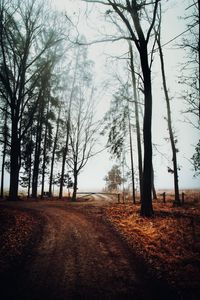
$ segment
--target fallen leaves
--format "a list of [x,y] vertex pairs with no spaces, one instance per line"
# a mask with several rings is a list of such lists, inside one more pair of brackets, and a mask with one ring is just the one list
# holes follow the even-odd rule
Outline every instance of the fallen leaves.
[[4,208],[1,208],[0,213],[1,226],[0,235],[0,260],[1,272],[6,271],[6,269],[12,267],[12,265],[16,263],[18,259],[21,259],[28,242],[31,238],[33,232],[36,225],[36,221],[31,215],[26,212],[21,211],[13,209],[12,210]]
[[120,233],[139,256],[143,258],[145,262],[151,270],[159,278],[163,278],[168,281],[171,285],[175,285],[181,289],[190,286],[200,289],[200,213],[199,209],[195,209],[173,208],[172,205],[166,205],[158,203],[160,204],[154,204],[155,216],[152,218],[145,218],[140,216],[139,211],[139,206],[130,204],[118,204],[112,205],[106,209],[106,217]]

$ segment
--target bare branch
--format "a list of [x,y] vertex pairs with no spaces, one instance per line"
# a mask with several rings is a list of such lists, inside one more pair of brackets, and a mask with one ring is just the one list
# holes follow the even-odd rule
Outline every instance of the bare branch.
[[80,46],[86,46],[95,44],[99,43],[110,42],[115,42],[121,40],[131,40],[131,38],[130,37],[122,36],[121,37],[113,38],[107,38],[99,40],[88,42],[78,42],[80,41],[73,42],[76,44]]
[[155,3],[153,14],[153,18],[147,34],[146,40],[147,42],[148,43],[152,29],[153,29],[155,23],[157,11],[158,6],[158,2],[161,0],[156,0]]

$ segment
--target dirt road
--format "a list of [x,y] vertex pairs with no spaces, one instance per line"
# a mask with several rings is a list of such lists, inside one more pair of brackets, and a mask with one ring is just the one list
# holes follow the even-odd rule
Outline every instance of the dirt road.
[[2,299],[63,299],[148,299],[155,299],[152,291],[148,283],[138,270],[135,263],[132,255],[124,244],[106,223],[101,220],[101,206],[80,204],[78,205],[71,205],[63,202],[49,201],[42,202],[18,202],[17,204],[9,203],[10,208],[17,206],[20,209],[25,209],[26,212],[38,215],[41,221],[41,228],[37,243],[29,249],[29,252],[19,269],[15,270],[15,274],[10,274],[9,283],[9,288],[4,285],[1,289],[4,294]]

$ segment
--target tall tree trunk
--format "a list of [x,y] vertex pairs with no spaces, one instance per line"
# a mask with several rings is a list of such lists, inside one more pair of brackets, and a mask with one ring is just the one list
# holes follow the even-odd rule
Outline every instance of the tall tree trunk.
[[2,162],[1,177],[1,190],[0,197],[3,198],[4,196],[4,177],[5,167],[6,151],[6,143],[4,143],[3,149]]
[[[47,139],[48,127],[48,123],[47,125],[48,120],[46,118],[45,131],[44,141],[43,150],[43,156],[42,171],[42,177],[41,192],[41,199],[43,198],[44,192],[45,177],[46,165],[46,161],[47,145]],[[47,116],[48,114],[48,109],[47,111]]]
[[10,162],[10,179],[9,198],[11,200],[17,200],[18,198],[19,175],[20,165],[20,141],[18,135],[18,122],[15,116],[12,115],[11,137],[11,143]]
[[77,194],[78,180],[78,173],[76,167],[76,165],[74,166],[75,168],[73,172],[73,175],[74,179],[73,188],[72,201],[75,202],[76,200]]
[[60,181],[59,198],[60,199],[62,199],[63,193],[64,179],[65,169],[66,159],[68,151],[69,137],[70,126],[70,122],[69,117],[70,119],[70,113],[68,113],[67,127],[67,131],[65,145],[63,150],[62,163],[61,174]]
[[7,145],[7,117],[8,119],[7,104],[6,107],[4,122],[4,142],[2,156],[2,161],[1,178],[1,188],[0,197],[3,198],[4,196],[4,180],[5,164],[6,157]]
[[154,169],[152,165],[152,195],[154,200],[158,199],[157,198],[157,195],[154,182]]
[[66,159],[68,152],[69,141],[70,127],[71,109],[73,97],[74,92],[74,88],[76,80],[76,76],[77,72],[78,63],[79,49],[76,57],[76,61],[74,74],[71,91],[70,95],[68,111],[67,120],[67,129],[66,138],[65,147],[63,150],[63,155],[61,173],[60,184],[59,195],[59,199],[61,199],[63,194],[64,177],[65,169]]
[[[29,161],[28,165],[31,167],[29,167],[28,176],[28,184],[27,197],[30,198],[31,194],[31,185],[32,169],[32,149],[29,154]],[[31,131],[30,137],[31,142],[32,140],[32,124],[31,126],[30,133]]]
[[139,118],[138,99],[136,86],[136,82],[133,57],[133,52],[131,43],[129,43],[130,61],[131,73],[132,77],[132,81],[134,97],[135,115],[136,129],[137,141],[138,157],[138,161],[139,179],[139,183],[140,195],[140,199],[142,196],[142,172],[143,174],[142,167],[142,151],[141,142],[140,125]]
[[53,174],[54,168],[55,154],[57,146],[58,136],[60,121],[61,106],[60,105],[59,109],[57,121],[56,128],[56,132],[54,140],[53,150],[52,150],[51,167],[50,171],[49,188],[49,194],[51,198],[52,195],[52,190]]
[[174,204],[179,206],[181,203],[179,195],[178,175],[177,158],[177,154],[175,141],[172,127],[171,112],[170,101],[168,93],[166,80],[163,53],[160,41],[160,30],[157,36],[157,41],[159,52],[161,67],[162,78],[163,82],[163,86],[165,97],[167,109],[167,117],[168,127],[171,145],[172,153],[173,168],[174,180],[175,199]]
[[123,155],[121,163],[122,181],[122,195],[123,203],[125,203],[125,179],[124,181],[125,177],[125,173],[124,169],[125,161],[125,153],[123,149],[123,154],[121,155]]
[[141,215],[144,216],[149,217],[153,215],[152,198],[151,189],[152,191],[152,137],[151,133],[152,117],[152,96],[151,75],[151,71],[149,66],[148,59],[147,45],[146,41],[143,41],[140,51],[140,58],[142,69],[144,84],[144,121],[143,126],[144,148],[144,159],[142,185],[142,192]]
[[135,183],[134,168],[133,150],[132,143],[132,132],[131,127],[130,116],[130,112],[128,113],[129,127],[129,140],[130,146],[131,162],[131,168],[132,184],[132,193],[133,201],[134,205],[136,203],[135,190]]
[[[28,177],[28,186],[27,197],[30,198],[31,194],[30,196],[31,188],[31,179],[32,171],[30,166]],[[32,162],[31,153],[30,155],[30,162]]]
[[199,60],[198,59],[199,67],[198,74],[199,78],[198,82],[199,86],[199,124],[200,122],[200,0],[198,0],[198,28],[199,26],[198,30],[199,34],[198,39],[198,58]]
[[42,132],[42,121],[40,113],[39,115],[37,127],[36,140],[35,150],[34,161],[33,171],[32,186],[32,196],[33,198],[37,198],[38,184],[39,170],[40,160],[41,150]]

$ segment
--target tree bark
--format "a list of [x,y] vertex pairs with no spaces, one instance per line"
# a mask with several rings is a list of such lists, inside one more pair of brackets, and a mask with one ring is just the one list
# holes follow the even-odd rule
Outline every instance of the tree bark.
[[1,177],[1,190],[0,197],[3,198],[4,196],[4,177],[5,167],[6,151],[6,143],[4,143],[3,149],[2,162]]
[[74,166],[75,168],[73,172],[74,181],[73,188],[72,201],[75,202],[76,200],[77,194],[78,180],[78,173],[76,167],[76,165]]
[[[45,127],[45,133],[43,147],[43,155],[42,172],[42,177],[41,194],[41,199],[43,199],[44,191],[45,178],[46,164],[46,160],[47,144],[47,136],[48,130],[48,126],[47,122],[48,124],[47,116],[45,121],[46,122]],[[47,110],[47,114],[48,116],[48,108]]]
[[132,139],[131,123],[130,120],[130,114],[128,111],[129,130],[129,139],[130,147],[131,163],[131,169],[132,185],[132,193],[133,201],[134,205],[136,203],[135,190],[135,183],[134,168],[134,161],[133,154]]
[[144,216],[149,217],[153,215],[152,198],[151,189],[152,191],[152,137],[151,133],[152,115],[152,96],[151,75],[151,71],[149,66],[148,59],[147,44],[145,40],[141,45],[140,54],[140,58],[142,69],[144,84],[144,121],[143,126],[144,148],[144,159],[142,183],[142,187],[141,210],[141,215]]
[[20,160],[20,141],[18,137],[18,121],[17,121],[15,116],[12,116],[11,136],[11,143],[10,162],[10,179],[9,198],[11,200],[17,200],[18,198],[18,190],[19,180]]
[[154,200],[158,199],[157,198],[157,195],[154,182],[154,169],[152,165],[152,195]]
[[[30,198],[31,194],[31,186],[32,170],[32,148],[30,152],[28,152],[29,158],[28,156],[29,161],[28,163],[29,167],[28,174],[28,186],[27,193],[27,197]],[[30,133],[30,140],[32,143],[32,126],[31,124]]]
[[4,196],[4,180],[5,164],[6,157],[7,145],[7,119],[8,115],[7,108],[7,104],[6,106],[4,122],[4,142],[2,156],[2,161],[1,178],[1,190],[0,197],[3,198]]
[[[32,188],[32,196],[33,198],[37,198],[38,184],[39,171],[40,159],[41,151],[42,133],[42,128],[43,122],[42,117],[43,119],[44,104],[42,103],[40,103],[39,110],[38,121],[37,125],[36,142],[35,148],[34,163],[33,169]],[[43,102],[43,98],[41,101]]]
[[[62,163],[61,174],[60,181],[59,198],[60,199],[62,199],[63,193],[64,179],[65,169],[66,159],[68,151],[69,138],[70,124],[70,113],[68,112],[67,129],[66,137],[65,146],[63,150]],[[71,110],[71,107],[70,108]]]
[[[32,168],[30,167],[28,177],[29,175],[28,180],[28,188],[27,197],[30,198],[31,194],[30,195],[31,189],[31,182]],[[30,165],[31,167],[32,161],[32,154],[30,154]]]
[[50,171],[49,188],[49,194],[51,198],[52,195],[52,188],[53,176],[54,168],[55,154],[57,147],[58,136],[60,121],[61,106],[60,105],[59,109],[57,121],[56,128],[56,132],[54,140],[53,150],[52,150],[51,167]]
[[198,30],[199,34],[198,39],[198,50],[199,68],[198,72],[199,70],[198,74],[199,78],[198,82],[199,86],[199,124],[200,122],[200,0],[198,0],[198,28],[199,26]]

